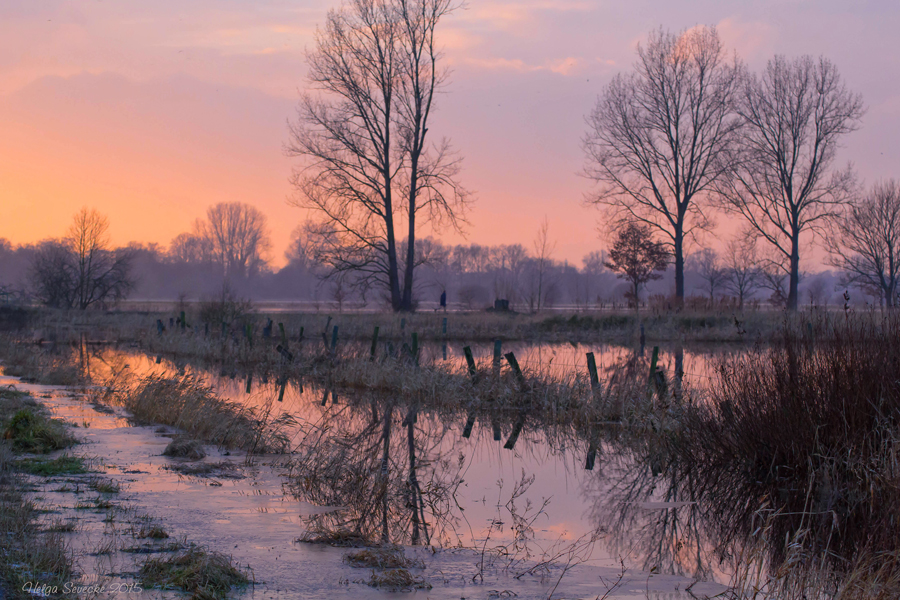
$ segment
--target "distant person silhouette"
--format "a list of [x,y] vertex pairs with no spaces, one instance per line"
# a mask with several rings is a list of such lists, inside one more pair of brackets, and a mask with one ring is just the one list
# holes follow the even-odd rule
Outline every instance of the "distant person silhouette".
[[446,310],[447,295],[445,289],[441,294],[440,299],[440,307],[444,309],[445,312]]

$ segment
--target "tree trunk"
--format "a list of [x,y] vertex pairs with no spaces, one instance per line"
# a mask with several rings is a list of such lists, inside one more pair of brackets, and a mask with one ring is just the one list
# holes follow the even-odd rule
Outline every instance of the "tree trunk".
[[676,288],[675,295],[679,304],[683,304],[684,298],[684,267],[683,244],[683,226],[680,222],[675,229],[674,249],[675,261],[675,282]]
[[891,289],[884,289],[885,306],[888,308],[893,308],[893,294]]
[[385,411],[383,435],[383,454],[381,467],[382,489],[382,543],[386,544],[390,542],[389,535],[388,515],[389,513],[389,481],[388,474],[390,453],[391,420],[392,418],[392,405],[388,404]]
[[787,302],[787,308],[791,311],[796,311],[798,307],[799,299],[798,287],[799,283],[799,231],[795,231],[792,237],[790,262],[789,285],[789,290]]
[[396,311],[401,310],[401,304],[402,300],[399,283],[399,277],[397,256],[396,239],[393,218],[393,212],[391,192],[390,188],[391,180],[390,176],[386,174],[385,177],[386,193],[385,204],[385,214],[387,245],[388,265],[388,276],[391,298],[392,308]]
[[411,545],[417,545],[420,543],[420,529],[419,516],[418,493],[418,484],[416,470],[415,441],[414,432],[414,425],[416,410],[413,406],[410,410],[407,416],[407,429],[409,461],[409,477],[408,486],[410,502],[412,531],[411,536]]
[[407,251],[406,262],[404,272],[404,284],[402,294],[402,299],[399,310],[404,311],[412,311],[413,306],[413,290],[415,259],[415,245],[416,241],[415,230],[415,208],[416,198],[415,191],[417,184],[417,165],[413,165],[413,173],[411,177],[411,188],[409,202],[409,221]]

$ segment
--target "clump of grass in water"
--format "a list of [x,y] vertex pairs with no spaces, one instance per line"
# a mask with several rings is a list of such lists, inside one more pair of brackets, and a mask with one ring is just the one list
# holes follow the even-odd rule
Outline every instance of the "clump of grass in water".
[[93,480],[89,484],[90,488],[102,494],[116,494],[120,492],[120,487],[114,480],[98,478]]
[[342,559],[352,567],[357,568],[393,569],[425,568],[424,562],[417,559],[408,559],[402,547],[396,546],[379,548],[368,548],[347,553]]
[[382,589],[389,591],[411,591],[417,589],[431,590],[433,586],[422,577],[412,575],[407,569],[399,568],[380,571],[373,571],[371,577],[366,583],[371,587]]
[[378,543],[356,532],[345,529],[338,529],[334,530],[306,531],[301,537],[297,538],[296,542],[314,544],[321,544],[336,547],[352,547],[356,548],[377,546]]
[[89,469],[85,465],[83,458],[69,455],[63,455],[53,459],[29,458],[18,461],[17,465],[20,471],[39,476],[48,477],[67,474],[81,474],[88,473]]
[[15,413],[9,421],[2,436],[11,442],[13,449],[18,452],[38,453],[42,454],[65,448],[78,443],[66,430],[65,424],[57,420],[51,419],[36,409],[22,408]]
[[154,374],[140,379],[133,389],[113,396],[113,401],[120,403],[139,421],[173,426],[185,431],[194,438],[221,446],[259,452],[285,452],[289,446],[288,438],[269,428],[269,424],[252,409],[238,403],[225,401],[217,397],[212,389],[195,376],[187,374],[175,378]]
[[[162,526],[154,522],[151,517],[148,515],[140,518],[138,522],[132,524],[131,533],[134,538],[139,539],[168,539],[169,535]],[[137,528],[138,523],[141,525]]]
[[163,455],[171,457],[186,458],[194,460],[199,460],[205,457],[206,454],[201,443],[195,440],[179,437],[172,440],[163,451]]
[[234,566],[229,556],[196,546],[192,546],[172,556],[148,559],[140,568],[141,584],[147,587],[163,589],[176,589],[194,594],[193,598],[224,598],[230,590],[247,586],[251,581],[249,574],[240,570]]

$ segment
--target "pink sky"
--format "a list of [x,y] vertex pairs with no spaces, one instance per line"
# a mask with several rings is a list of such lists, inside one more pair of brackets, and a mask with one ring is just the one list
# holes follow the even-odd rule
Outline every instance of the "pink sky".
[[[113,240],[167,243],[217,201],[240,201],[255,204],[268,215],[274,243],[272,258],[279,265],[291,231],[305,216],[287,203],[291,162],[281,153],[289,118],[305,77],[304,53],[333,0],[166,0],[150,2],[99,0],[16,0],[0,5],[0,133],[0,236],[19,244],[62,234],[81,205],[93,206],[110,216]],[[838,65],[851,89],[861,92],[869,109],[861,130],[848,137],[840,161],[852,160],[865,182],[900,176],[897,166],[900,115],[900,5],[894,1],[852,2],[799,0],[690,2],[565,0],[475,1],[443,22],[442,40],[453,74],[431,131],[450,138],[465,157],[463,183],[479,197],[468,228],[468,242],[530,244],[545,214],[557,243],[556,258],[578,263],[585,254],[604,245],[597,233],[600,214],[582,204],[591,184],[579,176],[584,117],[611,76],[632,66],[635,44],[656,26],[678,30],[698,24],[716,25],[724,41],[756,70],[774,53],[826,55]]]

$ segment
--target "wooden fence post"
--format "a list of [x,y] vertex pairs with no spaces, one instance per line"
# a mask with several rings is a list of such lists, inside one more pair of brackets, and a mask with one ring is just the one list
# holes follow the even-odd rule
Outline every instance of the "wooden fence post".
[[512,368],[521,386],[525,387],[524,386],[526,382],[523,374],[515,356],[513,352],[505,354],[505,357]]
[[469,346],[465,346],[463,349],[466,361],[468,366],[468,370],[470,377],[474,378],[477,372],[476,365],[471,348]]
[[599,388],[599,378],[594,353],[589,351],[586,355],[587,361],[587,366],[589,373],[592,392],[595,396]]
[[476,420],[475,414],[473,413],[468,416],[462,435],[463,437],[468,439],[470,436],[474,425]]
[[500,369],[501,354],[502,342],[500,339],[495,339],[494,344],[493,359],[492,368],[494,376],[499,375]]
[[370,351],[370,360],[374,361],[375,359],[378,339],[380,327],[376,325],[374,328],[373,334]]
[[656,372],[659,354],[659,346],[654,346],[651,360],[648,381],[648,388],[651,395],[652,395],[655,387],[656,381]]

